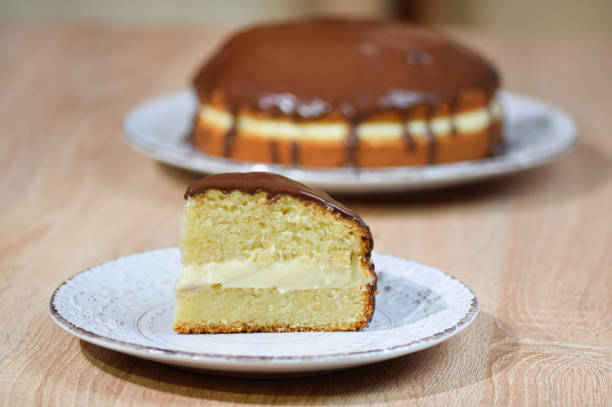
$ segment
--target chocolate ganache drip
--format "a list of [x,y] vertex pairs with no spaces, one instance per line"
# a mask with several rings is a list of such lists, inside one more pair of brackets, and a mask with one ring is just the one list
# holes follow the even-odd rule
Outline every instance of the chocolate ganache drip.
[[[481,91],[486,95],[488,105],[499,85],[499,78],[494,67],[477,54],[453,42],[439,33],[420,27],[397,22],[374,20],[310,19],[286,23],[263,25],[242,31],[229,39],[197,74],[194,83],[202,104],[212,100],[216,92],[221,92],[222,103],[236,116],[242,108],[271,111],[286,115],[295,121],[317,118],[336,111],[345,116],[349,125],[346,141],[346,165],[355,165],[358,144],[357,125],[377,113],[390,110],[398,111],[404,125],[416,109],[424,107],[429,120],[433,117],[435,108],[446,103],[452,116],[461,110],[461,96],[464,92]],[[436,162],[436,141],[429,122],[426,139],[430,145],[430,162]],[[235,130],[235,122],[226,137],[225,155],[230,156]],[[414,136],[406,129],[403,135],[407,148],[414,148]],[[293,164],[298,164],[297,143],[291,152]],[[451,135],[458,134],[453,120],[451,120]]]

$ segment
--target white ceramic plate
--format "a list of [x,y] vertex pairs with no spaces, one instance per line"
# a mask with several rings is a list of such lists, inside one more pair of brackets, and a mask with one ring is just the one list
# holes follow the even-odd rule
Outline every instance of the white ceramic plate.
[[458,280],[440,271],[414,262],[374,252],[373,257],[379,279],[376,307],[370,327],[358,332],[251,333],[247,334],[186,335],[175,333],[171,328],[173,317],[174,300],[173,285],[181,270],[178,248],[168,248],[133,255],[106,262],[75,275],[62,284],[52,295],[49,306],[52,318],[63,329],[85,341],[110,349],[143,358],[187,368],[232,375],[310,374],[367,364],[397,357],[430,347],[450,338],[468,326],[478,314],[478,302],[473,292]]
[[276,172],[294,179],[331,192],[363,192],[414,190],[463,183],[521,171],[548,163],[560,157],[571,149],[576,139],[576,128],[571,118],[558,108],[534,99],[506,91],[500,92],[500,100],[505,110],[504,136],[506,140],[506,153],[497,157],[474,161],[418,167],[395,167],[384,169],[358,169],[348,168],[326,169],[301,169],[280,165],[248,163],[207,155],[194,148],[187,138],[191,131],[193,118],[197,107],[197,100],[193,91],[183,90],[143,104],[135,108],[126,117],[124,123],[125,140],[135,149],[161,162],[205,174],[229,172],[263,171]]

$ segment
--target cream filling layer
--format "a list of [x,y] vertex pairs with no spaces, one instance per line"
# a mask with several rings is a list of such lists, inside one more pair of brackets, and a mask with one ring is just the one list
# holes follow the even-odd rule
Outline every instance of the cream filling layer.
[[342,288],[366,285],[372,282],[372,276],[358,265],[349,265],[345,267],[328,270],[318,267],[306,258],[302,257],[291,260],[277,262],[264,266],[248,260],[232,260],[221,263],[210,263],[186,266],[176,283],[175,288],[176,292],[193,290],[208,289],[218,286],[236,288],[277,288],[280,292],[295,290],[330,288]]
[[[341,141],[345,139],[349,131],[349,124],[341,122],[330,122],[326,123],[302,122],[298,123],[283,119],[262,119],[243,114],[238,117],[236,125],[238,130],[266,138],[282,140],[310,140]],[[433,134],[438,137],[450,136],[453,122],[458,133],[475,133],[485,129],[494,121],[500,120],[502,116],[502,109],[498,101],[492,100],[489,106],[453,115],[437,117],[429,121]],[[427,133],[427,120],[411,120],[406,123],[394,122],[365,122],[357,126],[357,134],[360,140],[374,140],[397,139],[403,137],[403,127],[406,126],[411,136],[415,138],[425,138]],[[205,104],[198,113],[201,120],[216,128],[226,131],[231,127],[233,118],[232,114]]]

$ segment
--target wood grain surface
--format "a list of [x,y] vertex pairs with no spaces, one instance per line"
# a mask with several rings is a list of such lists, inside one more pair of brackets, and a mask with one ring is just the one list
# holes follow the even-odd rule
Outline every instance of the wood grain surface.
[[87,267],[115,257],[177,244],[185,186],[199,176],[156,163],[132,151],[121,139],[122,117],[137,103],[187,85],[194,68],[225,32],[221,29],[137,29],[84,25],[5,24],[0,25],[0,302],[3,328],[0,334],[0,405],[14,406],[81,405],[367,404],[464,405],[611,405],[612,302],[612,54],[609,38],[594,34],[541,34],[460,31],[454,33],[490,57],[501,68],[506,88],[539,97],[566,109],[577,121],[581,138],[573,153],[552,165],[495,181],[425,193],[361,197],[338,197],[362,215],[372,228],[376,250],[405,257],[440,268],[468,283],[479,296],[482,312],[470,328],[439,346],[391,361],[320,377],[279,381],[220,378],[191,373],[128,356],[79,341],[56,326],[46,311],[51,292],[69,276]]

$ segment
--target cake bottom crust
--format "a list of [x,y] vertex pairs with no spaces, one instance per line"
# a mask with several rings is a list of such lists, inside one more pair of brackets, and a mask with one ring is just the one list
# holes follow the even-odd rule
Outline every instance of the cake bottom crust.
[[197,116],[192,139],[196,147],[202,151],[215,156],[226,156],[235,160],[272,163],[310,167],[342,167],[351,163],[358,167],[418,166],[437,163],[447,163],[480,159],[494,155],[503,145],[501,120],[494,121],[488,129],[470,133],[459,133],[431,139],[423,138],[415,138],[410,146],[404,139],[370,140],[360,140],[354,152],[354,157],[348,157],[348,150],[345,141],[304,140],[297,142],[282,139],[276,140],[240,131],[227,141],[227,131],[209,125]]
[[[375,307],[375,285],[370,285],[362,289],[357,288],[346,289],[304,290],[280,293],[275,289],[243,289],[233,288],[214,290],[201,290],[194,293],[177,294],[177,301],[173,329],[177,332],[185,334],[198,334],[268,332],[342,331],[353,331],[368,327]],[[271,304],[279,307],[279,311],[268,311]]]
[[324,326],[305,327],[297,326],[275,324],[265,325],[248,324],[244,323],[222,324],[187,323],[174,323],[173,328],[176,332],[184,334],[209,334],[232,333],[253,333],[258,332],[263,333],[286,332],[309,332],[320,331],[324,332],[343,331],[355,331],[368,326],[368,323],[343,324]]

